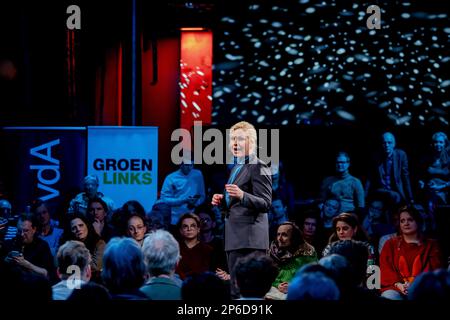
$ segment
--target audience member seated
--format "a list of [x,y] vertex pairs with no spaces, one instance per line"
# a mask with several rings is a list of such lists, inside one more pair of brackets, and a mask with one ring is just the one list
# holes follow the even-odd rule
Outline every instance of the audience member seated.
[[311,209],[302,214],[299,220],[299,225],[301,229],[303,235],[303,239],[308,243],[314,247],[315,251],[318,256],[322,254],[324,248],[327,242],[322,229],[322,222],[320,218],[320,214],[317,210]]
[[[341,299],[347,301],[367,301],[378,300],[378,290],[374,290],[376,289],[375,283],[372,288],[367,287],[368,277],[372,274],[368,266],[368,262],[370,259],[370,249],[367,242],[352,240],[340,240],[332,244],[330,248],[329,255],[339,255],[345,258],[348,262],[348,266],[350,270],[341,269],[339,272],[332,270],[332,274],[338,275],[335,279],[341,290]],[[323,261],[320,264],[325,265],[328,263]],[[321,259],[327,259],[325,257]],[[345,268],[345,266],[340,267]]]
[[269,213],[268,212],[269,226],[269,236],[270,240],[273,240],[276,236],[276,232],[279,225],[287,221],[288,221],[288,215],[286,206],[284,204],[281,199],[273,199],[272,202]]
[[396,144],[395,138],[393,134],[389,132],[383,133],[382,140],[383,152],[377,161],[369,174],[369,178],[366,185],[366,194],[383,197],[384,202],[388,205],[394,205],[405,202],[409,203],[413,202],[413,198],[409,174],[408,159],[406,154],[402,149],[395,148]]
[[339,300],[340,292],[338,287],[332,277],[328,275],[328,271],[322,266],[315,264],[311,264],[300,269],[293,279],[289,288],[287,295],[287,300],[301,300],[310,301],[333,300]]
[[157,230],[168,230],[168,225],[164,223],[164,218],[162,214],[158,212],[154,212],[148,215],[147,216],[149,233],[153,232]]
[[226,255],[224,249],[224,243],[222,239],[216,236],[215,231],[216,224],[215,219],[215,215],[212,211],[208,205],[200,205],[196,210],[197,215],[200,219],[200,241],[208,245],[213,248],[212,254],[210,270],[215,270],[219,269],[225,271],[228,269],[227,264],[227,260]]
[[321,208],[321,217],[323,225],[324,235],[327,239],[329,238],[334,231],[333,226],[333,218],[337,216],[341,213],[341,207],[339,199],[334,198],[333,198],[326,199]]
[[425,272],[419,275],[409,289],[408,300],[413,300],[428,303],[448,303],[450,300],[450,272],[447,270],[441,269],[433,271]]
[[406,299],[410,287],[416,277],[423,272],[432,271],[444,266],[442,254],[436,240],[426,238],[421,232],[421,228],[422,220],[420,214],[412,207],[404,207],[399,210],[399,235],[386,241],[383,248],[380,256],[381,286],[382,297],[393,300],[401,300]]
[[136,213],[142,216],[145,216],[145,210],[141,203],[139,201],[135,200],[129,200],[122,205],[122,208],[126,213],[131,214]]
[[66,300],[72,293],[74,289],[80,289],[81,286],[89,281],[91,277],[91,269],[90,264],[91,256],[88,249],[86,247],[83,242],[71,240],[66,242],[58,249],[57,256],[57,274],[61,281],[52,287],[53,296],[53,300]]
[[368,239],[366,232],[360,224],[358,218],[355,214],[349,213],[342,213],[333,219],[333,227],[334,231],[329,240],[329,244],[325,248],[322,255],[324,257],[330,254],[330,250],[333,243],[342,240],[356,240],[364,242],[368,251],[368,259],[366,262],[367,265],[372,265],[376,264],[376,258],[374,248],[373,246],[369,244]]
[[184,280],[182,286],[182,300],[187,303],[225,303],[231,301],[231,296],[229,284],[220,279],[215,273],[207,271],[199,274],[193,274]]
[[442,132],[436,132],[432,137],[432,151],[429,156],[422,160],[421,180],[419,180],[419,188],[425,191],[425,200],[429,211],[433,213],[435,206],[448,204],[448,192],[450,185],[450,150],[449,141],[446,134]]
[[129,200],[122,205],[122,207],[114,211],[111,218],[111,225],[114,231],[114,236],[122,237],[128,235],[128,221],[129,217],[136,214],[141,217],[146,217],[146,213],[144,208],[138,201],[134,200]]
[[12,205],[11,204],[8,200],[4,199],[0,199],[0,217],[3,218],[10,220],[8,219],[13,219],[12,209]]
[[181,257],[178,243],[170,232],[163,230],[156,230],[146,237],[142,248],[144,260],[147,270],[147,282],[139,289],[151,300],[181,300],[181,292],[182,282],[179,278],[175,277],[175,269]]
[[1,249],[3,252],[1,256],[4,257],[5,253],[6,255],[5,261],[10,268],[19,270],[20,273],[34,273],[46,277],[53,283],[56,279],[56,274],[52,255],[47,242],[39,238],[37,234],[37,222],[35,218],[32,214],[24,214],[19,217],[17,228],[17,236],[13,239],[5,242]]
[[286,222],[278,226],[276,240],[271,243],[269,250],[269,255],[275,263],[279,270],[276,278],[272,285],[272,289],[267,298],[278,299],[285,299],[285,295],[287,294],[289,284],[296,273],[302,266],[312,262],[317,262],[317,255],[314,248],[303,239],[300,229],[293,222]]
[[191,275],[197,273],[201,273],[210,270],[213,252],[213,248],[204,243],[200,242],[200,220],[198,216],[194,214],[189,213],[182,215],[178,223],[178,228],[180,235],[179,245],[180,244],[181,259],[176,269],[176,271],[182,280]]
[[147,300],[147,297],[138,289],[143,285],[145,278],[145,266],[142,253],[141,248],[135,241],[129,238],[123,238],[115,237],[110,240],[106,246],[103,260],[104,264],[101,273],[101,277],[105,286],[111,295],[112,299],[121,300]]
[[161,229],[165,230],[169,230],[171,223],[171,207],[165,203],[159,202],[161,203],[155,203],[152,207],[151,211],[147,215],[149,223],[149,231]]
[[383,202],[381,200],[373,199],[370,203],[367,209],[367,213],[364,219],[363,223],[363,227],[366,231],[369,238],[370,243],[374,245],[377,251],[380,238],[385,235],[395,232],[394,226],[390,223],[385,210]]
[[193,168],[193,165],[190,160],[184,160],[177,171],[169,174],[165,179],[162,187],[160,199],[157,201],[167,204],[171,207],[171,220],[172,230],[174,233],[176,229],[176,225],[183,214],[194,212],[194,209],[205,201],[205,192],[204,179],[201,171]]
[[11,205],[9,201],[5,199],[0,199],[0,217],[8,219],[10,217],[11,213],[12,206]]
[[31,211],[34,215],[37,221],[37,235],[42,239],[47,242],[51,251],[53,257],[55,256],[58,249],[61,237],[63,233],[63,229],[59,228],[59,222],[55,220],[51,219],[50,212],[49,214],[48,208],[45,202],[39,199],[32,202]]
[[100,274],[103,264],[103,255],[105,247],[105,243],[96,232],[85,216],[81,214],[75,214],[69,216],[63,236],[61,239],[62,244],[69,240],[75,240],[83,242],[91,255],[91,264],[92,279],[95,281],[99,281]]
[[341,212],[351,212],[358,208],[363,208],[365,205],[364,198],[365,196],[362,184],[360,180],[349,173],[350,162],[350,158],[348,154],[344,152],[338,152],[336,159],[336,175],[325,178],[323,182],[322,181],[320,196],[322,202],[329,198],[336,198],[340,200],[341,206]]
[[108,242],[110,238],[114,236],[115,232],[109,221],[110,217],[107,204],[100,198],[89,199],[88,208],[88,219],[90,220],[93,227],[96,233],[106,242]]
[[237,259],[234,271],[236,278],[237,285],[241,297],[237,300],[264,300],[265,295],[267,294],[276,278],[278,273],[278,270],[271,258],[260,252],[255,252]]
[[127,236],[132,238],[138,243],[140,247],[142,247],[144,240],[146,234],[148,229],[147,224],[146,217],[147,216],[136,213],[131,213],[128,215],[127,226]]
[[79,193],[75,198],[71,200],[67,213],[70,214],[78,213],[83,215],[87,215],[88,206],[89,199],[100,198],[108,205],[108,211],[114,211],[114,204],[113,200],[107,197],[102,193],[98,191],[99,185],[99,181],[97,176],[93,175],[87,175],[83,180],[83,192]]
[[18,216],[14,215],[12,209],[11,203],[5,199],[0,199],[0,219],[2,218],[4,219],[0,226],[0,241],[2,240],[7,241],[12,239],[16,236],[17,232],[17,224]]

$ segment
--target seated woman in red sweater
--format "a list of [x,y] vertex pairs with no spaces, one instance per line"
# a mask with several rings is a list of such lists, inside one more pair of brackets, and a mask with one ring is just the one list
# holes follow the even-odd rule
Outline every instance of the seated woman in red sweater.
[[196,214],[189,213],[182,215],[177,225],[180,235],[179,241],[181,258],[176,268],[176,272],[182,280],[194,274],[198,274],[210,270],[213,248],[199,240],[200,230],[200,219]]
[[419,212],[412,207],[403,207],[398,211],[399,219],[399,235],[388,240],[383,247],[380,257],[381,281],[381,287],[382,297],[393,300],[402,300],[406,298],[408,294],[408,288],[417,276],[423,272],[430,271],[443,267],[442,255],[436,240],[428,239],[421,234],[422,223],[422,219]]

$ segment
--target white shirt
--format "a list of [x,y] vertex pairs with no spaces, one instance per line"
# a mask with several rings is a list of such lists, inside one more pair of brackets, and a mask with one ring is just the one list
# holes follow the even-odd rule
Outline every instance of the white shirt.
[[53,286],[52,287],[52,294],[53,300],[67,300],[71,294],[72,294],[73,290],[81,288],[82,285],[86,283],[85,281],[81,280],[77,283],[73,283],[75,282],[71,280],[69,284],[67,280],[63,280]]
[[165,178],[161,192],[161,197],[160,201],[165,203],[171,206],[171,224],[176,225],[180,217],[184,214],[192,211],[183,201],[191,196],[200,195],[200,198],[196,201],[195,206],[199,205],[205,201],[205,189],[203,176],[200,170],[194,169],[191,170],[188,175],[183,174],[180,169],[170,174]]

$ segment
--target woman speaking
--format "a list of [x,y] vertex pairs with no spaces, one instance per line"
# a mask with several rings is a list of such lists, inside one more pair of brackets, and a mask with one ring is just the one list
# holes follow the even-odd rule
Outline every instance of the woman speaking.
[[267,214],[271,205],[272,193],[272,186],[270,170],[256,155],[257,143],[256,129],[250,123],[242,121],[232,126],[230,130],[230,142],[229,146],[234,157],[234,164],[223,194],[214,194],[212,198],[212,205],[221,206],[225,219],[225,250],[227,254],[228,266],[231,273],[232,294],[235,298],[238,293],[234,285],[234,266],[238,258],[242,257],[256,251],[266,252],[269,246],[269,227]]

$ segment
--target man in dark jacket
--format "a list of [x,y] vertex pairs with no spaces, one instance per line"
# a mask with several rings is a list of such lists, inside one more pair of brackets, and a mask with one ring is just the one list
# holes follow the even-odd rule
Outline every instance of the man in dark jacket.
[[[231,172],[224,194],[213,194],[212,205],[220,205],[225,218],[225,250],[227,254],[228,268],[231,272],[231,283],[235,284],[234,268],[237,259],[256,251],[265,252],[269,246],[269,234],[268,213],[272,200],[272,183],[270,171],[264,163],[256,157],[257,137],[255,127],[247,122],[241,121],[230,128],[230,148],[235,160],[235,164]],[[237,288],[232,284],[232,296],[237,296]]]
[[392,204],[398,204],[401,202],[411,203],[413,200],[409,176],[408,159],[406,154],[403,150],[395,148],[396,144],[395,138],[393,134],[389,132],[385,132],[382,137],[383,154],[381,158],[377,161],[375,169],[370,178],[366,186],[366,192],[370,189],[373,193],[381,195],[386,200]]

